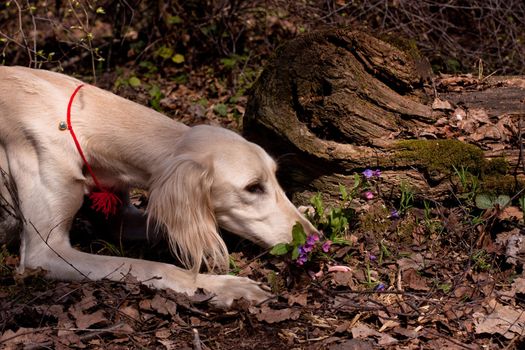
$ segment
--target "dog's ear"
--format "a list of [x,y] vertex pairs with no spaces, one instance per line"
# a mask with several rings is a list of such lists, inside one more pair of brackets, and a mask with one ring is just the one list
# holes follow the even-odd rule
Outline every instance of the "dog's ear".
[[171,249],[178,259],[189,269],[198,272],[203,261],[207,266],[209,270],[226,270],[228,266],[228,252],[224,242],[219,234],[211,202],[211,189],[213,181],[213,170],[211,162],[198,162],[187,156],[179,156],[173,163],[169,165],[159,177],[153,179],[150,188],[150,194],[148,208],[148,216],[159,225],[163,226],[168,236]]

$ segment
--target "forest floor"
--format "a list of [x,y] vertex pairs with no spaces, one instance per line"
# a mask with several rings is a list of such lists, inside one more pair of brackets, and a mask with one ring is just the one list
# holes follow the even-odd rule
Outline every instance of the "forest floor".
[[[289,254],[273,255],[225,233],[231,256],[231,273],[252,278],[271,287],[275,297],[260,305],[252,305],[241,299],[229,310],[215,309],[206,302],[212,297],[204,291],[192,297],[145,287],[128,275],[122,282],[98,281],[64,282],[44,279],[42,270],[15,273],[19,260],[17,246],[0,249],[0,349],[359,349],[519,349],[525,347],[525,279],[523,267],[525,253],[524,206],[508,205],[506,197],[482,198],[476,194],[476,179],[458,168],[448,202],[415,201],[411,188],[403,189],[401,200],[393,200],[381,191],[381,175],[374,167],[371,172],[356,174],[356,187],[342,191],[340,203],[326,209],[317,197],[308,209],[312,219],[323,231],[337,233],[320,239],[304,264]],[[248,90],[276,46],[263,46],[274,36],[292,37],[298,33],[314,29],[319,22],[313,19],[307,27],[310,14],[298,13],[287,17],[276,15],[265,18],[266,31],[250,37],[261,50],[227,56],[201,65],[187,66],[171,47],[161,46],[145,55],[134,51],[133,44],[128,47],[129,61],[98,75],[96,85],[142,104],[158,109],[170,117],[189,125],[209,123],[241,132]],[[104,235],[105,223],[84,210],[75,221],[71,242],[79,249],[97,254],[120,255],[174,263],[166,243],[121,242]],[[76,55],[69,55],[64,61],[69,74],[83,64],[77,73],[84,80],[93,81],[86,62],[75,63]],[[143,210],[148,199],[142,191],[132,193],[132,203]],[[436,126],[444,137],[455,137],[450,125]],[[240,23],[258,20],[258,15],[250,10]],[[179,49],[188,33],[182,31],[181,38],[173,48]],[[172,15],[172,32],[182,19]],[[107,31],[107,23],[98,22],[101,35]],[[321,247],[329,238],[334,242],[329,246]],[[192,42],[185,54],[189,61]],[[18,21],[13,21],[13,29],[18,30]]]
[[[204,292],[190,298],[170,291],[156,291],[141,285],[129,276],[121,283],[105,281],[62,282],[45,280],[41,271],[28,271],[21,275],[15,273],[18,257],[15,250],[4,248],[1,255],[0,320],[0,347],[10,349],[67,348],[114,349],[144,348],[173,349],[426,349],[434,348],[461,349],[517,349],[524,345],[525,329],[525,280],[522,267],[524,250],[523,213],[519,207],[490,205],[482,211],[474,205],[473,191],[456,192],[457,203],[426,203],[420,209],[411,199],[411,191],[405,190],[405,199],[394,206],[381,195],[381,174],[375,170],[366,174],[356,174],[356,187],[344,193],[340,204],[334,208],[323,208],[319,200],[313,201],[314,223],[329,230],[336,216],[346,220],[327,252],[321,252],[319,243],[305,264],[300,265],[288,255],[276,256],[227,235],[231,256],[231,273],[251,278],[271,286],[276,297],[256,307],[241,299],[228,311],[213,308],[206,301],[211,297]],[[142,78],[141,85],[114,84],[127,75],[125,70],[118,76],[109,74],[100,78],[99,84],[144,104],[152,103],[144,86],[159,86],[166,97],[158,101],[165,112],[190,125],[206,122],[239,130],[246,97],[238,98],[234,104],[222,107],[231,97],[218,80],[204,71],[193,73],[184,84],[173,84],[156,75]],[[115,241],[100,233],[105,222],[94,222],[84,213],[77,218],[71,240],[79,249],[100,254],[124,255],[173,262],[165,243],[149,244]],[[142,209],[148,199],[139,191],[132,198],[135,205]],[[371,191],[375,196],[361,195]]]

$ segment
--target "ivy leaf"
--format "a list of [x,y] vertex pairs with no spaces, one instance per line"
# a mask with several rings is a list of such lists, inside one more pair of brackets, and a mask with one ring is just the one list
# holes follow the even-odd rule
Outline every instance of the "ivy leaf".
[[278,256],[288,253],[289,249],[289,245],[285,243],[280,243],[276,245],[270,250],[270,254]]

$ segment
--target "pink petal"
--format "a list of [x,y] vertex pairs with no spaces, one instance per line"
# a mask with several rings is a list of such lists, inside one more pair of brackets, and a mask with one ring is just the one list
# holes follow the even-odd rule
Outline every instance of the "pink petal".
[[341,265],[337,265],[333,266],[329,266],[328,268],[328,272],[348,272],[352,270],[350,267]]

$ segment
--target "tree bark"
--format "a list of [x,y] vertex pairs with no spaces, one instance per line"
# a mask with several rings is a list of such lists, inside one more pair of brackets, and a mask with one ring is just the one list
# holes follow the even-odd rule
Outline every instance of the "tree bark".
[[[517,78],[513,80],[477,79],[470,77],[443,77],[435,82],[425,79],[431,76],[428,65],[391,44],[360,32],[341,29],[307,34],[299,37],[282,46],[266,67],[252,89],[244,119],[244,132],[246,137],[262,145],[279,159],[283,185],[301,201],[318,191],[332,197],[337,196],[340,184],[350,185],[353,181],[353,174],[368,168],[382,168],[383,190],[396,192],[402,183],[408,184],[421,195],[441,199],[449,193],[451,168],[463,165],[476,169],[476,163],[485,163],[476,154],[488,159],[512,152],[513,156],[509,161],[510,168],[518,164],[516,142],[519,130],[516,115],[523,115],[524,109],[521,99],[525,96],[525,81]],[[417,139],[457,139],[483,148],[479,152],[465,143],[465,150],[454,142],[439,142],[426,150],[439,160],[440,166],[418,153],[424,152],[399,141]],[[480,134],[483,128],[493,131],[489,139]],[[486,164],[475,171],[483,174]],[[498,139],[496,134],[498,130],[504,134]],[[505,147],[496,146],[505,141]]]

